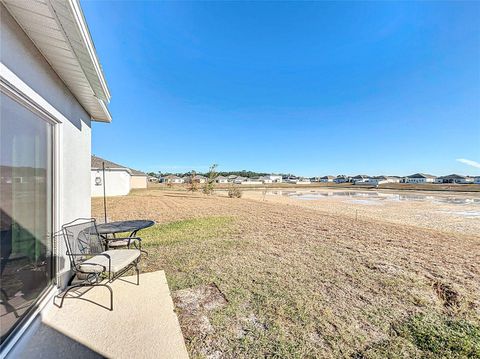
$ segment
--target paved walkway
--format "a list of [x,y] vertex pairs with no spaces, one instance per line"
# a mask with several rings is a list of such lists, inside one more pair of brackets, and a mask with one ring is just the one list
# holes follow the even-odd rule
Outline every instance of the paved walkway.
[[111,358],[172,358],[177,359],[188,358],[187,352],[164,272],[159,271],[140,275],[140,286],[136,286],[136,277],[124,277],[128,282],[119,279],[112,284],[114,292],[114,311],[109,311],[101,306],[109,307],[109,294],[108,289],[101,287],[94,288],[83,294],[82,299],[66,299],[62,308],[51,305],[49,309],[45,310],[38,328],[23,351],[24,357],[51,358],[69,357],[76,358],[106,357]]

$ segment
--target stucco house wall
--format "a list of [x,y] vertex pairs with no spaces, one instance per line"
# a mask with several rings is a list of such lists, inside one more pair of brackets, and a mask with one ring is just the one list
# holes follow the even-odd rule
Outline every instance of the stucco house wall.
[[[55,150],[56,154],[54,167],[56,183],[54,189],[55,198],[54,213],[54,232],[59,231],[62,224],[80,217],[90,217],[91,213],[90,192],[90,178],[91,122],[90,117],[48,63],[3,5],[0,3],[1,48],[0,55],[2,65],[17,76],[21,81],[34,91],[59,112],[62,116],[59,123],[55,126]],[[65,273],[69,271],[69,263],[63,251],[59,251],[59,281],[62,282]]]
[[136,189],[147,188],[147,176],[140,176],[132,175],[130,179],[130,185],[132,189]]
[[[91,176],[90,180],[91,188],[91,197],[99,197],[103,196],[104,186],[105,185],[106,196],[118,196],[127,195],[130,191],[130,173],[125,169],[105,169],[105,182],[103,182],[103,174],[101,170],[90,170]],[[96,184],[96,177],[100,177],[101,181],[100,185]]]

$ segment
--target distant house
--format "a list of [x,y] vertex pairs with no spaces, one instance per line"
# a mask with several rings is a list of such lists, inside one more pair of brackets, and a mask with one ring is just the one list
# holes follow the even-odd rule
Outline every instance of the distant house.
[[344,175],[339,175],[335,178],[334,178],[333,182],[338,184],[339,183],[344,183],[348,182],[348,177],[347,177]]
[[154,176],[148,176],[148,181],[151,182],[159,182],[159,178]]
[[297,184],[311,184],[311,180],[308,178],[302,178],[304,177],[299,178],[297,177],[296,179],[292,179],[291,178],[290,183]]
[[194,178],[195,181],[197,181],[197,183],[202,183],[200,184],[206,183],[207,179],[208,178],[202,175],[196,175]]
[[272,178],[271,180],[270,176],[262,176],[258,178],[260,179],[259,180],[264,184],[269,184],[273,183]]
[[476,184],[480,184],[480,176],[476,176],[475,178],[474,176],[474,180],[473,183]]
[[380,184],[387,183],[387,177],[385,176],[373,176],[375,177],[370,177],[364,182],[366,183],[374,185],[378,185]]
[[463,184],[472,183],[474,182],[474,178],[466,176],[464,176],[456,174],[452,174],[450,175],[438,177],[436,178],[435,183],[440,183],[459,184]]
[[[236,177],[232,179],[233,183],[239,184],[243,184],[241,183],[247,180],[247,178],[246,177],[238,176],[234,176]],[[230,177],[229,175],[229,181],[230,179],[231,175]]]
[[239,177],[241,176],[231,175],[230,175],[226,178],[228,178],[228,182],[233,183],[234,183],[238,176]]
[[[107,196],[116,196],[127,195],[131,189],[142,188],[147,188],[147,175],[144,173],[110,161],[101,158],[93,155],[91,157],[91,196],[94,197],[103,196],[104,191],[103,186],[105,186],[105,191]],[[104,181],[102,168],[103,164],[105,168],[105,183],[102,182]]]
[[272,182],[273,183],[282,183],[282,176],[278,175],[269,175],[265,177],[269,177],[269,178]]
[[300,180],[299,179],[299,178],[295,176],[287,176],[282,179],[284,181],[282,182],[291,183],[295,183]]
[[320,182],[326,183],[329,182],[334,182],[335,177],[333,176],[332,176],[326,175],[328,176],[324,176],[320,178]]
[[[193,179],[196,183],[200,183],[202,184],[206,182],[207,180],[207,178],[205,176],[201,175],[195,175],[193,178]],[[190,183],[192,180],[192,176],[190,175],[186,175],[180,178],[184,181],[181,183]]]
[[400,182],[400,178],[395,176],[373,176],[375,177],[371,177],[365,182],[367,183],[375,185],[378,185],[388,183],[398,183]]
[[260,185],[264,183],[260,180],[261,179],[254,177],[256,178],[247,178],[243,181],[240,183],[243,185]]
[[401,179],[401,177],[397,176],[387,176],[388,179],[390,183],[400,183]]
[[184,179],[178,176],[174,175],[168,175],[164,177],[163,176],[162,181],[163,183],[178,184],[184,183]]
[[365,175],[358,175],[353,177],[352,176],[352,181],[354,184],[361,183],[367,183],[370,178],[369,176]]
[[431,183],[435,182],[436,176],[435,176],[428,174],[421,173],[417,173],[406,177],[406,183],[416,184]]
[[223,176],[219,176],[215,179],[217,183],[221,183],[222,184],[230,182],[228,181],[228,177]]
[[297,184],[311,184],[311,182],[309,178],[302,178],[304,177],[300,178],[301,179],[297,181]]

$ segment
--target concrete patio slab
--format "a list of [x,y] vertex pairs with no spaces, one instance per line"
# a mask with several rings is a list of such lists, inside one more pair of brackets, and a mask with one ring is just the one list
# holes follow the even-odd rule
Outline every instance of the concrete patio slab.
[[38,358],[78,357],[139,358],[188,358],[187,352],[180,326],[176,315],[164,271],[140,274],[140,286],[135,285],[136,277],[125,277],[111,284],[114,291],[114,310],[110,311],[104,308],[109,306],[109,293],[106,287],[97,287],[89,290],[82,295],[81,299],[75,298],[66,299],[62,308],[52,305],[42,315],[41,323],[36,334],[32,336],[27,347],[22,351],[26,358],[30,353]]

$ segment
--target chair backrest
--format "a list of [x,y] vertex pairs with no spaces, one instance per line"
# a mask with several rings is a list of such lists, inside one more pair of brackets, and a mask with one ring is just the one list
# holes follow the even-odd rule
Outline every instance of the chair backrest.
[[80,218],[66,224],[62,226],[62,230],[65,243],[66,244],[67,254],[70,260],[71,268],[75,270],[78,264],[95,254],[101,253],[104,249],[103,242],[98,233],[95,219],[93,218],[86,219]]

